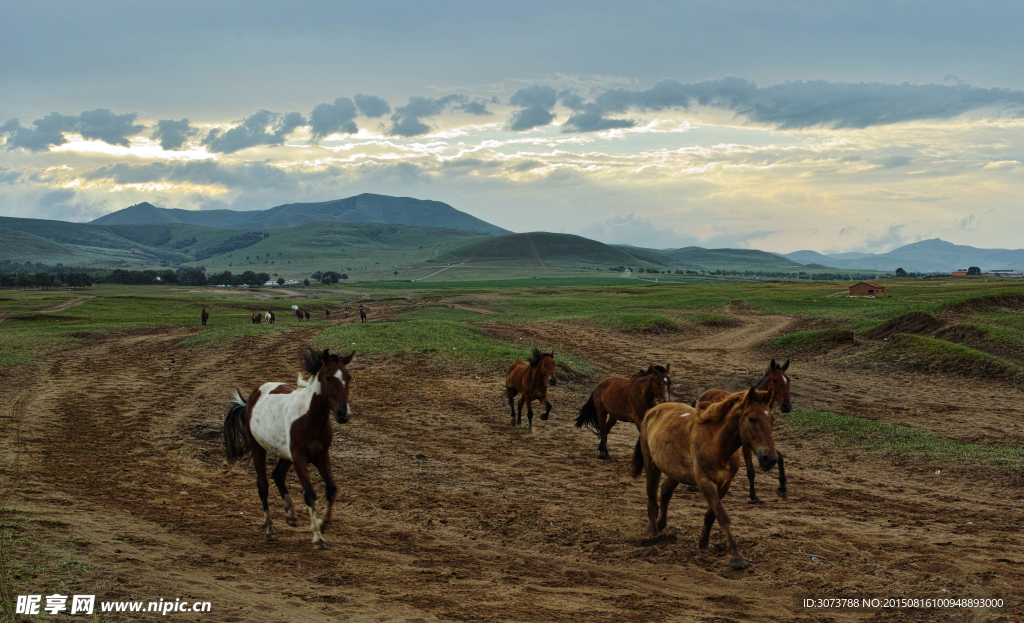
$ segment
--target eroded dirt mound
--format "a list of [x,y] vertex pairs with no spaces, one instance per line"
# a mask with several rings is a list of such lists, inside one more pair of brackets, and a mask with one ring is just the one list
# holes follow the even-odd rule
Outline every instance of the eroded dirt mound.
[[946,307],[945,311],[956,313],[963,313],[996,309],[1005,309],[1020,310],[1024,311],[1024,295],[1020,294],[1011,294],[992,295],[974,298],[965,300]]
[[733,300],[725,308],[727,312],[737,315],[757,315],[758,312],[741,300]]
[[892,337],[897,334],[930,335],[942,327],[943,323],[932,315],[922,312],[913,312],[892,319],[864,334],[865,338],[879,340]]

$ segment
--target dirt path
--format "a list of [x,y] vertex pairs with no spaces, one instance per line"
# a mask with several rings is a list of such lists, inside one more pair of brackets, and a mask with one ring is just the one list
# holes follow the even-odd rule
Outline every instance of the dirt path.
[[80,297],[82,298],[69,299],[57,305],[38,311],[41,313],[53,313],[65,310],[83,303],[94,297]]
[[[17,455],[25,481],[11,496],[22,538],[44,543],[65,542],[75,558],[103,566],[65,579],[66,591],[103,593],[101,599],[191,596],[213,602],[212,620],[511,621],[792,620],[792,593],[929,594],[943,587],[952,596],[993,596],[1020,602],[1019,570],[1024,561],[1024,491],[959,468],[909,461],[849,451],[781,429],[778,440],[789,462],[790,498],[782,501],[773,494],[774,473],[758,476],[765,505],[748,505],[741,494],[725,500],[741,547],[753,566],[744,573],[728,570],[722,533],[716,526],[707,552],[695,548],[704,507],[699,497],[680,490],[672,502],[666,534],[648,538],[643,485],[625,474],[636,430],[619,425],[608,440],[613,460],[599,461],[594,436],[571,425],[595,379],[563,382],[551,390],[556,409],[548,422],[536,421],[533,435],[511,426],[501,390],[503,370],[499,367],[436,368],[424,355],[357,357],[353,364],[355,413],[350,424],[337,427],[332,451],[340,493],[326,552],[313,552],[306,529],[287,528],[276,496],[271,507],[282,540],[267,545],[250,463],[224,466],[220,427],[230,393],[236,385],[245,391],[267,380],[293,380],[299,351],[320,329],[299,327],[206,350],[176,346],[190,330],[182,329],[110,337],[66,353],[0,390],[8,415],[0,420],[3,475],[11,482]],[[762,357],[744,354],[756,337],[785,327],[784,318],[742,317],[745,325],[709,336],[625,334],[567,322],[494,328],[497,338],[535,340],[599,362],[601,373],[625,373],[655,361],[671,361],[679,395],[693,390],[717,376],[758,372]],[[936,612],[928,621],[960,621],[960,613]],[[836,615],[836,621],[864,620],[864,615]],[[799,374],[818,378],[809,363]]]

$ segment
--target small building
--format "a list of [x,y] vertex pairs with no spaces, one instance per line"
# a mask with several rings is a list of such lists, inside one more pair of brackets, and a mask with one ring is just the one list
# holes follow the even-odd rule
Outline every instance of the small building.
[[968,269],[964,268],[960,268],[955,271],[951,273],[951,276],[967,276],[968,272]]
[[873,282],[859,282],[849,288],[849,296],[873,296],[877,298],[881,298],[885,296],[885,286],[880,285]]

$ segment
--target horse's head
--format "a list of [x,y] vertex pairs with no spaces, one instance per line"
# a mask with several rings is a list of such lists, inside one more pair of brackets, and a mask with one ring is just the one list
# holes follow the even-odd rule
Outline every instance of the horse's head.
[[532,352],[532,356],[529,362],[531,367],[539,368],[541,376],[545,377],[550,386],[555,386],[557,382],[557,372],[553,352],[549,353],[543,353],[535,347]]
[[752,386],[745,394],[741,403],[736,407],[739,411],[739,433],[741,442],[755,453],[762,469],[768,471],[778,463],[778,455],[775,449],[772,432],[775,417],[771,411],[774,395],[774,390],[760,391]]
[[767,389],[770,387],[774,392],[774,399],[773,404],[779,404],[783,413],[789,413],[792,408],[790,393],[790,384],[789,379],[785,372],[789,366],[790,362],[788,359],[783,365],[779,366],[773,358],[770,363],[769,369],[765,374],[762,381],[756,386],[760,389]]
[[670,364],[666,366],[652,365],[642,374],[649,378],[650,388],[653,393],[654,397],[662,402],[669,402],[671,395],[671,387]]
[[330,410],[334,413],[336,421],[341,424],[347,422],[351,407],[349,400],[351,385],[351,376],[346,367],[352,360],[354,352],[344,357],[330,353],[329,349],[325,349],[321,352],[310,348],[303,362],[303,369],[308,373],[316,376],[320,387],[319,395],[327,401]]

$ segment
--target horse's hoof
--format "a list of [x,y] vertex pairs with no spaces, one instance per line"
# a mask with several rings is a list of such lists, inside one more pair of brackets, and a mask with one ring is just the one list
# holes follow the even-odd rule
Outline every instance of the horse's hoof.
[[543,421],[547,421],[548,419],[548,415],[543,415],[539,418]]
[[667,527],[667,520],[659,520],[657,527],[659,532],[663,530]]
[[787,496],[787,490],[784,488],[780,488],[777,490],[777,494],[782,498],[786,498]]
[[272,534],[267,534],[266,537],[266,541],[269,542],[273,542],[277,540],[276,536]]
[[760,504],[764,502],[755,496],[750,498],[749,503],[752,504]]
[[321,540],[314,544],[314,549],[319,550],[325,550],[326,548],[326,544],[324,540]]
[[698,548],[701,550],[707,550],[709,545],[709,541],[707,540],[700,540],[698,543]]
[[298,521],[296,518],[292,517],[293,518],[286,518],[286,522],[289,526],[294,527],[298,527]]
[[729,565],[733,570],[740,570],[744,569],[748,567],[748,564],[743,557],[738,557],[730,560]]

